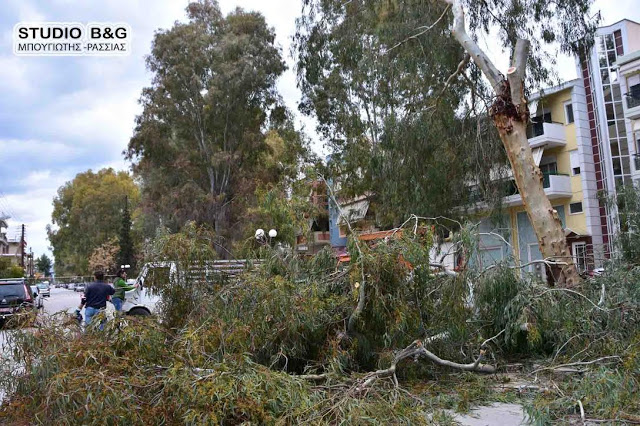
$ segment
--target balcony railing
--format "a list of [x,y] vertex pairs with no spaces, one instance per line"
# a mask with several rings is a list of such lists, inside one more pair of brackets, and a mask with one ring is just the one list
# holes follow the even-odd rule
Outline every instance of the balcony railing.
[[[549,199],[554,199],[570,197],[572,194],[570,176],[567,174],[554,172],[552,173],[543,173],[543,188]],[[505,205],[510,206],[522,205],[523,203],[522,198],[513,182],[507,186],[507,195],[504,200]]]
[[551,176],[565,176],[569,177],[571,175],[567,174],[554,172],[549,172],[551,173],[543,173],[543,188],[550,188],[551,186]]
[[551,148],[556,147],[565,146],[567,142],[565,132],[564,125],[560,123],[540,122],[538,123],[533,123],[527,127],[527,136],[530,146],[533,148],[544,146]]

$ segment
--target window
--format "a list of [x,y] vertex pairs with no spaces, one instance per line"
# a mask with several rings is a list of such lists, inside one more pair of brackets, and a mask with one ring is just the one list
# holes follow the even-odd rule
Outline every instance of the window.
[[542,164],[539,166],[542,173],[545,174],[556,174],[557,172],[557,163],[555,162],[550,162],[552,163]]
[[574,203],[571,203],[570,206],[570,212],[571,214],[575,214],[582,213],[583,211],[583,209],[582,202],[578,202]]
[[570,151],[570,163],[571,167],[572,175],[580,175],[581,172],[580,167],[579,155],[578,150],[572,150],[574,151]]
[[587,271],[587,246],[585,242],[576,242],[572,244],[574,260],[579,273],[583,273]]
[[568,102],[564,104],[565,110],[565,120],[566,124],[569,124],[574,123],[574,115],[572,105],[572,103]]

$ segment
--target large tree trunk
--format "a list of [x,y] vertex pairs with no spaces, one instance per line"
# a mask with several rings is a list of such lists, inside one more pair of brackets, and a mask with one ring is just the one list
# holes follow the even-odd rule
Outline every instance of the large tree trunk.
[[[514,107],[506,84],[504,96],[499,96],[492,110],[492,118],[498,130],[513,170],[513,174],[526,211],[538,240],[540,251],[545,259],[549,259],[549,265],[554,282],[564,286],[572,286],[580,280],[569,250],[562,224],[557,212],[552,206],[543,188],[542,177],[539,167],[535,164],[526,133],[528,113],[512,115],[503,110],[498,112],[495,109],[497,102],[504,106],[503,101],[508,102]],[[526,101],[520,105],[526,111]]]
[[464,14],[459,0],[442,0],[451,5],[454,18],[452,34],[472,58],[492,85],[497,97],[489,112],[498,130],[512,167],[516,183],[530,221],[537,237],[540,251],[550,267],[554,281],[560,285],[569,287],[579,282],[581,279],[574,264],[558,214],[553,208],[543,188],[542,177],[539,167],[535,164],[526,133],[526,129],[529,118],[527,102],[524,92],[524,78],[529,49],[529,41],[519,39],[514,50],[512,66],[508,71],[506,79],[467,33],[464,24]]

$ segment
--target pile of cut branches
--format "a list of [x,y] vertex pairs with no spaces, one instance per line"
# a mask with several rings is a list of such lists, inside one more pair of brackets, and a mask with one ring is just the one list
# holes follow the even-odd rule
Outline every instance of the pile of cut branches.
[[[501,394],[495,389],[505,378],[500,375],[514,359],[523,364],[522,377],[554,382],[545,392],[524,399],[529,413],[536,419],[556,421],[585,412],[584,417],[632,421],[638,413],[640,319],[639,269],[615,268],[608,275],[584,282],[580,289],[554,289],[518,276],[512,268],[501,267],[479,273],[470,270],[455,274],[442,274],[429,268],[429,236],[404,236],[379,243],[374,247],[362,246],[348,267],[340,267],[328,251],[306,260],[268,249],[262,266],[235,282],[213,282],[178,271],[179,280],[153,283],[163,299],[162,321],[121,318],[109,322],[104,331],[81,332],[67,323],[54,319],[17,335],[11,343],[12,363],[3,364],[1,386],[9,392],[0,413],[9,423],[31,422],[67,424],[239,424],[245,422],[298,424],[357,423],[365,419],[382,424],[397,423],[425,424],[451,420],[445,409],[466,410],[473,404],[516,398],[516,392]],[[176,259],[179,270],[214,257],[207,229],[191,228],[182,234],[161,236],[153,250],[153,260]],[[601,391],[612,397],[597,399]],[[362,308],[348,327],[358,306]]]

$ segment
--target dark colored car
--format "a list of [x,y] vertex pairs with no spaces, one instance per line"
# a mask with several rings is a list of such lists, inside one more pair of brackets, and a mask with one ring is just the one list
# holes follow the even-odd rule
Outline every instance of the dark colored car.
[[18,279],[10,279],[8,280],[0,280],[0,321],[3,321],[17,314],[24,313],[34,310],[34,299],[29,286],[24,280]]

